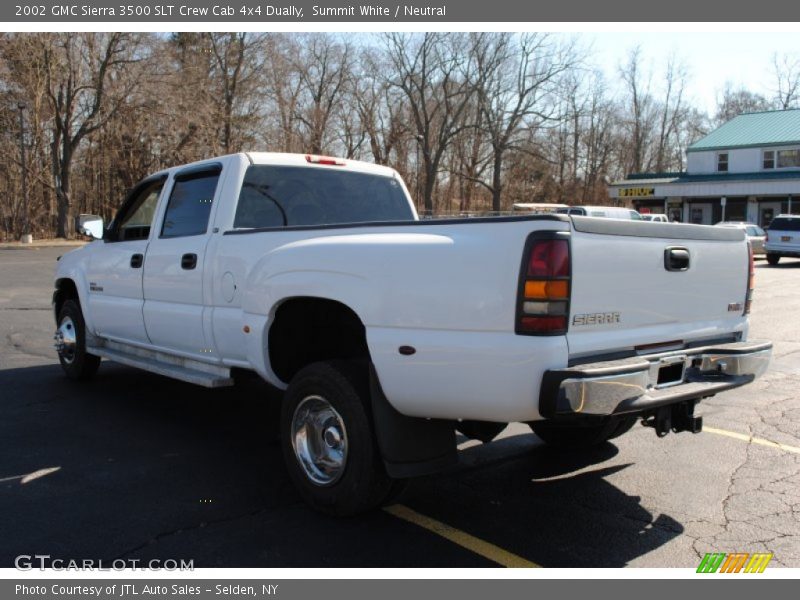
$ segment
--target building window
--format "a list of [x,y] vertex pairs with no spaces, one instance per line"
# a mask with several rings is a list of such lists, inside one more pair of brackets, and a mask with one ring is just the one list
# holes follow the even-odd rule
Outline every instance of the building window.
[[793,168],[800,167],[800,150],[796,149],[792,149],[790,150],[779,150],[777,153],[777,168]]
[[719,153],[717,156],[717,172],[728,172],[728,153]]
[[796,149],[776,150],[763,151],[763,169],[788,168],[800,168],[800,149]]

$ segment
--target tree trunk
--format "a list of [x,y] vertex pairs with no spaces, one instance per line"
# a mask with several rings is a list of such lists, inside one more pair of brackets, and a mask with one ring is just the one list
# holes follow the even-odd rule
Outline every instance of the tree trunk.
[[58,213],[57,218],[57,237],[68,239],[71,237],[73,230],[73,222],[71,213],[70,192],[71,163],[72,157],[70,150],[64,148],[64,157],[59,161],[58,174],[58,180],[56,184],[57,209]]
[[502,181],[502,166],[503,156],[502,151],[496,149],[493,163],[492,186],[492,210],[498,213],[501,209]]
[[424,205],[424,213],[429,216],[433,214],[433,194],[435,186],[435,180],[436,168],[426,161],[425,166]]

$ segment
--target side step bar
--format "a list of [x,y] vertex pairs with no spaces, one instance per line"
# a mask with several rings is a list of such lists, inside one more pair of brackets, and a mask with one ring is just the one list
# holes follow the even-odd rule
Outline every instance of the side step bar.
[[87,352],[108,360],[186,382],[210,388],[226,387],[234,385],[234,381],[230,374],[229,368],[173,355],[141,348],[134,346],[106,340],[102,346],[87,346]]

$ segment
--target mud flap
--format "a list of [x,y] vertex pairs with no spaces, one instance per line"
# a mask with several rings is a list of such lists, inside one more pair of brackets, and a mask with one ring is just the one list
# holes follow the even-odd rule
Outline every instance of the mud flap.
[[447,420],[410,417],[403,415],[393,408],[383,393],[374,366],[370,363],[370,390],[373,419],[377,441],[388,474],[394,478],[407,478],[431,474],[442,470],[457,463],[458,459],[455,431],[455,423]]

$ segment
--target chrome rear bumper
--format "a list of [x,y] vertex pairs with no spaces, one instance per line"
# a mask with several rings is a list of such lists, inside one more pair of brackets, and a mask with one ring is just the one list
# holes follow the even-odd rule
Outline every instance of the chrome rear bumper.
[[772,343],[767,341],[748,341],[701,347],[603,362],[585,364],[560,370],[550,370],[545,373],[540,396],[540,413],[547,418],[568,415],[600,416],[644,411],[656,407],[686,400],[699,399],[749,383],[766,371],[772,353]]

